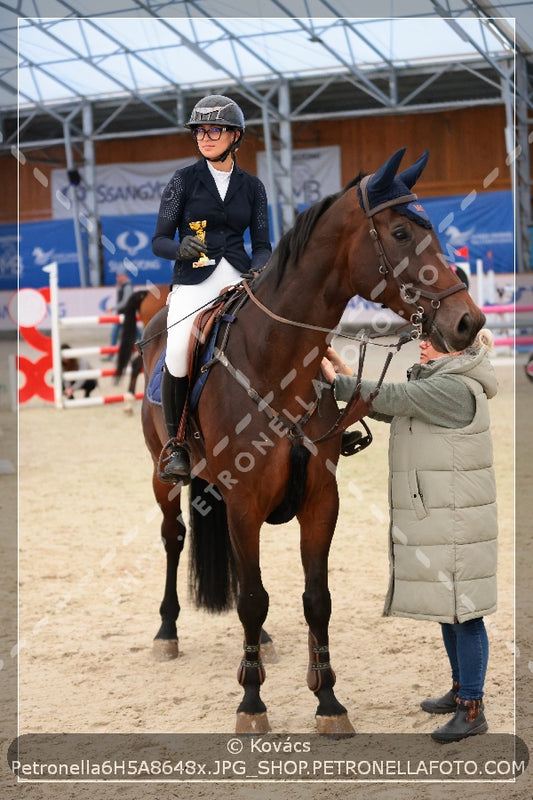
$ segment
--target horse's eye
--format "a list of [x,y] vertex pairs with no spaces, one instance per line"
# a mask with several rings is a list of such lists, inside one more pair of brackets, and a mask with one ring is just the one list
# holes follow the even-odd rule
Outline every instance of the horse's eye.
[[400,227],[391,232],[393,236],[398,242],[404,242],[409,240],[409,234],[408,230],[404,227]]

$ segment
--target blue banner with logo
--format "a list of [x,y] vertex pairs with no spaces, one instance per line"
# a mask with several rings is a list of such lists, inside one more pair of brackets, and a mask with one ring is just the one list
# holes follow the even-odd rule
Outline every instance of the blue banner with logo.
[[[420,199],[433,224],[443,250],[449,261],[468,261],[474,274],[477,260],[481,258],[485,272],[493,268],[495,272],[512,273],[514,268],[513,202],[510,190],[458,196]],[[164,284],[171,280],[172,262],[155,257],[150,246],[158,215],[152,214],[105,216],[101,218],[101,251],[105,285],[115,285],[117,272],[127,272],[135,284],[153,283]],[[43,266],[53,261],[58,263],[59,285],[64,288],[81,286],[73,220],[51,220],[20,224],[20,286],[38,288],[48,285],[48,275],[42,271]],[[0,290],[14,290],[17,286],[17,237],[15,224],[0,226]],[[249,237],[247,232],[245,243],[249,251]],[[82,231],[86,253],[86,234]]]
[[496,272],[512,273],[514,269],[514,219],[512,195],[511,190],[455,196],[421,199],[422,204],[433,224],[443,250],[449,261],[468,261],[471,266],[471,272],[475,273],[477,259],[482,260],[484,271],[492,269]]
[[141,215],[107,216],[101,217],[102,237],[102,252],[104,264],[104,281],[106,285],[115,283],[117,273],[126,272],[135,284],[143,284],[149,282],[156,284],[169,284],[171,278],[173,262],[156,257],[153,253],[151,244],[158,214],[143,214]]
[[[52,220],[39,222],[21,223],[19,227],[19,275],[20,287],[42,288],[49,285],[49,275],[43,271],[43,267],[53,262],[58,263],[58,278],[60,287],[80,287],[80,278],[73,220]],[[17,260],[16,249],[17,244],[16,225],[0,227],[0,263],[2,267],[0,271],[0,289],[17,289],[16,264]]]
[[17,283],[17,269],[18,265],[17,256],[17,244],[18,240],[17,233],[17,226],[14,224],[0,226],[0,290],[12,290],[16,289]]

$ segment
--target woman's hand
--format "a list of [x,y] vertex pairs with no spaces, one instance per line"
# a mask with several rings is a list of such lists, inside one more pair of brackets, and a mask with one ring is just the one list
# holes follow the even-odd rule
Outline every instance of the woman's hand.
[[328,382],[333,383],[337,374],[343,374],[353,376],[353,370],[344,363],[337,352],[331,347],[329,347],[326,352],[326,356],[322,359],[321,365],[322,373]]

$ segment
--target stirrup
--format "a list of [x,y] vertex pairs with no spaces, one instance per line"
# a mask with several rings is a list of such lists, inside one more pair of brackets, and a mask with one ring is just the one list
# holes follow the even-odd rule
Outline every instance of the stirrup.
[[373,439],[371,432],[364,419],[358,420],[362,424],[366,431],[366,435],[364,437],[362,432],[357,430],[351,431],[345,431],[342,436],[341,449],[341,454],[345,456],[350,456],[356,454],[370,445]]
[[[184,486],[190,482],[190,464],[189,455],[185,446],[181,442],[177,442],[176,439],[170,439],[164,446],[159,457],[157,471],[157,476],[159,480],[165,483],[174,483],[182,482]],[[173,458],[178,463],[172,464]]]

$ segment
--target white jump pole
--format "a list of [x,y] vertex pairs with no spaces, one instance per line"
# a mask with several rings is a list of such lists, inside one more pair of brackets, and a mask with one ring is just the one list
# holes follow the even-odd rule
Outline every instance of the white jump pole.
[[84,398],[78,398],[70,400],[65,400],[64,407],[66,409],[77,407],[83,407],[101,405],[106,405],[125,402],[132,399],[141,400],[144,394],[143,392],[138,392],[134,395],[129,397],[125,394],[123,394],[112,396],[100,396]]
[[476,268],[477,290],[477,303],[480,308],[485,304],[484,291],[484,283],[483,260],[478,258],[476,261]]
[[119,347],[110,345],[108,346],[89,346],[65,348],[62,355],[66,358],[77,358],[82,356],[95,355],[113,355],[119,352]]
[[49,273],[51,326],[52,340],[53,376],[54,401],[56,408],[63,408],[62,375],[60,334],[59,311],[58,279],[57,262],[54,262],[44,267],[43,271]]

